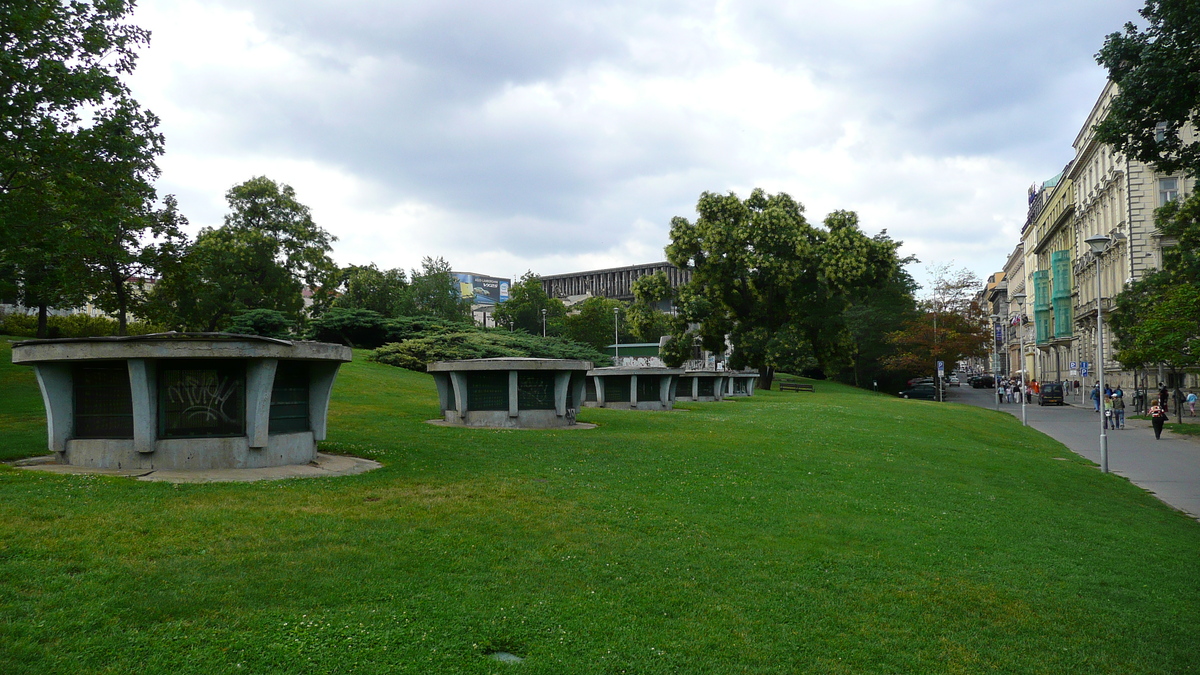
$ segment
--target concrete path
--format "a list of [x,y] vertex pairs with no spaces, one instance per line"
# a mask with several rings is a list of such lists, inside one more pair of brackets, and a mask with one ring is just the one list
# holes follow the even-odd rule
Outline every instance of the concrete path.
[[53,455],[23,460],[12,463],[17,468],[55,473],[104,475],[128,477],[143,481],[159,481],[177,483],[242,482],[291,478],[324,477],[354,475],[378,468],[382,465],[375,461],[354,457],[318,453],[316,461],[303,465],[294,465],[264,468],[234,469],[156,470],[152,469],[103,469],[71,466],[55,463]]
[[[1108,430],[1108,458],[1110,472],[1126,477],[1135,484],[1149,491],[1165,503],[1200,520],[1200,439],[1163,432],[1161,440],[1156,441],[1149,421],[1128,420],[1124,430]],[[1085,407],[1076,405],[1040,407],[1035,403],[1026,405],[1026,413],[1030,426],[1061,442],[1079,455],[1099,464],[1100,416],[1094,412],[1090,403],[1085,401]],[[996,409],[995,394],[992,389],[974,389],[967,386],[949,389],[948,401]],[[999,405],[1000,411],[1021,417],[1021,405],[1008,403]]]

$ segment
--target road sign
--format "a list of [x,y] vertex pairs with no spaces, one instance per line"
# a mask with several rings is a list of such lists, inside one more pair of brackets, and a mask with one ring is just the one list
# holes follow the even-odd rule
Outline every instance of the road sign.
[[937,361],[937,365],[938,377],[945,377],[944,365],[944,361]]
[[1079,366],[1077,362],[1073,361],[1069,363],[1069,369],[1073,371],[1077,370]]
[[1085,361],[1080,363],[1080,372],[1082,377],[1087,377],[1089,372],[1089,363]]

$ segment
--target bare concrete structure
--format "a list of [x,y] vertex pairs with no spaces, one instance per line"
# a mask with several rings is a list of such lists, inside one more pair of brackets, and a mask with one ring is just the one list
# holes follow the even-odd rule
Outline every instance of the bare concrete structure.
[[755,372],[726,371],[727,385],[725,391],[725,396],[730,397],[746,397],[753,396],[759,374]]
[[427,370],[433,375],[439,395],[439,403],[445,423],[461,426],[500,428],[549,428],[573,426],[576,422],[576,413],[584,398],[585,376],[593,365],[590,361],[561,359],[513,358],[491,358],[435,362],[428,365]]
[[309,463],[317,457],[317,443],[325,438],[329,397],[340,364],[352,360],[351,349],[340,345],[215,333],[164,333],[144,336],[23,341],[13,345],[12,362],[34,366],[47,414],[48,446],[61,464],[106,469],[194,469],[259,468]]
[[721,401],[724,397],[730,373],[722,371],[689,371],[682,373],[677,389],[677,400],[700,402]]
[[586,406],[616,409],[659,410],[672,410],[675,399],[678,377],[683,374],[684,370],[661,367],[619,367],[596,368],[589,372],[585,401]]

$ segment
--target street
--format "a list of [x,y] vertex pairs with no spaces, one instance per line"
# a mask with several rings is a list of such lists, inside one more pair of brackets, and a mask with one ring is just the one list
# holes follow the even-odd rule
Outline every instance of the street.
[[[1200,441],[1163,431],[1161,440],[1156,441],[1150,423],[1142,420],[1128,420],[1124,430],[1107,430],[1109,471],[1127,478],[1135,484],[1147,490],[1164,502],[1200,520]],[[1030,426],[1061,442],[1074,452],[1099,464],[1100,416],[1094,412],[1090,401],[1085,399],[1082,408],[1075,397],[1068,397],[1066,406],[1038,406],[1034,396],[1034,403],[1026,405],[1026,414]],[[996,409],[995,389],[974,389],[968,386],[948,388],[947,401]],[[1021,417],[1021,404],[999,404],[1000,411]]]

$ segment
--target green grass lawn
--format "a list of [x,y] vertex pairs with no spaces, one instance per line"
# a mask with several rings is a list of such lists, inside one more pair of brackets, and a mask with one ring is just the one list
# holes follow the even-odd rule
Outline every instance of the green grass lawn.
[[[327,450],[379,459],[385,468],[358,476],[243,484],[170,485],[104,477],[57,476],[0,467],[0,673],[900,673],[905,672],[1180,673],[1200,670],[1200,526],[1116,475],[1107,475],[1009,415],[972,407],[902,400],[821,382],[815,394],[761,392],[752,399],[684,405],[669,413],[585,409],[579,419],[600,425],[591,431],[498,431],[435,427],[422,422],[439,414],[430,377],[371,363],[358,351],[335,385]],[[8,458],[45,452],[40,398],[29,370],[12,366],[6,343],[0,354],[0,448]],[[496,649],[518,654],[524,663],[502,664],[485,656]]]

